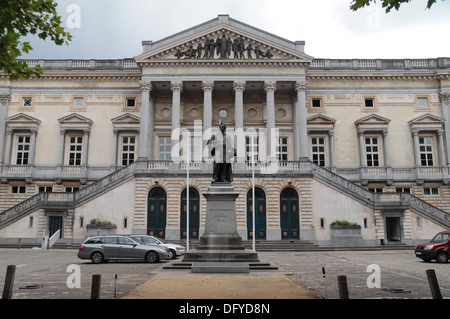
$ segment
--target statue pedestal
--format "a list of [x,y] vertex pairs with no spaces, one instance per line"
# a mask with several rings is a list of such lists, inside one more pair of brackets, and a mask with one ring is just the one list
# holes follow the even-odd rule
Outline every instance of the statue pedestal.
[[204,195],[207,201],[206,216],[205,232],[201,238],[198,248],[185,253],[182,262],[259,262],[258,256],[256,252],[245,249],[242,243],[242,239],[237,231],[236,216],[236,208],[235,201],[239,194],[235,192],[230,183],[215,183],[210,186],[208,190]]

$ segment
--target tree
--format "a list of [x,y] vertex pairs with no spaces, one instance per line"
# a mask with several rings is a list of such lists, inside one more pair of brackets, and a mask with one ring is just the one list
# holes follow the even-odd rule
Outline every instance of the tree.
[[[412,0],[381,0],[382,2],[382,7],[386,9],[385,10],[386,13],[390,12],[390,10],[394,8],[397,10],[399,9],[401,5],[405,3],[408,3]],[[356,11],[361,8],[371,5],[372,3],[376,3],[376,0],[352,0],[350,7],[351,10]],[[438,0],[427,0],[427,8],[430,9],[437,1]]]
[[29,35],[36,35],[43,40],[49,39],[57,45],[67,44],[71,40],[71,36],[61,25],[61,17],[57,14],[56,9],[57,4],[50,0],[0,0],[0,70],[9,75],[11,80],[22,79],[27,79],[31,77],[39,77],[43,72],[39,65],[30,69],[26,62],[18,59],[22,53],[29,53],[32,49],[31,44],[20,39],[21,37]]

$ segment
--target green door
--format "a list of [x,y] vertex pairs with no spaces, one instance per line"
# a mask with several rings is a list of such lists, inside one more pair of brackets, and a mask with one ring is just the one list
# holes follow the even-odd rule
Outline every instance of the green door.
[[299,205],[298,194],[293,188],[287,188],[283,190],[280,196],[280,215],[281,235],[282,239],[299,239]]
[[[255,188],[255,206],[256,210],[255,215],[255,231],[256,235],[255,239],[266,239],[266,201],[265,194],[263,190],[259,188]],[[248,239],[253,239],[253,214],[252,189],[247,194],[247,215]]]
[[157,187],[152,189],[149,193],[148,198],[148,203],[147,226],[147,234],[158,237],[163,239],[165,238],[166,218],[166,192],[161,187]]
[[[189,239],[198,239],[199,237],[199,194],[197,190],[191,187],[189,189]],[[187,188],[182,192],[181,201],[181,205],[180,228],[180,235],[181,239],[187,239],[187,218],[186,220],[187,212]]]

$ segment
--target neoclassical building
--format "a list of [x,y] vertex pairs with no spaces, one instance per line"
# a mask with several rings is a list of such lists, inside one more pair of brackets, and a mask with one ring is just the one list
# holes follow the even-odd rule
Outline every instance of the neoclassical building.
[[[151,234],[170,240],[196,239],[203,234],[207,202],[202,195],[210,185],[213,165],[205,144],[221,122],[227,124],[227,132],[234,137],[237,153],[233,165],[233,186],[240,194],[236,201],[238,230],[243,239],[274,240],[307,240],[323,246],[336,244],[331,224],[336,221],[349,221],[362,227],[358,245],[413,244],[427,240],[440,230],[450,229],[450,81],[450,58],[410,59],[322,59],[305,54],[305,41],[290,41],[235,20],[226,14],[156,42],[142,41],[143,53],[135,58],[111,60],[28,60],[29,66],[40,65],[45,73],[38,79],[11,81],[6,74],[0,75],[0,244],[39,244],[60,229],[61,243],[79,243],[88,235],[91,220],[110,221],[116,234]],[[255,190],[255,211],[253,215],[253,186]]]

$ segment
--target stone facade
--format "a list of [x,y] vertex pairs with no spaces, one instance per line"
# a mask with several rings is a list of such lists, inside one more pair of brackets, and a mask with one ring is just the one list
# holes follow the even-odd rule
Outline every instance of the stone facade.
[[[37,244],[58,226],[63,228],[63,242],[80,242],[86,235],[86,226],[93,217],[108,220],[115,224],[117,233],[152,233],[175,241],[186,236],[182,223],[188,170],[190,174],[189,188],[196,217],[194,238],[200,236],[205,226],[206,201],[202,195],[210,184],[212,165],[203,146],[220,122],[227,123],[229,133],[236,138],[237,153],[233,186],[239,195],[236,201],[238,232],[244,240],[250,237],[252,174],[253,166],[260,210],[257,238],[263,240],[309,240],[324,245],[331,245],[330,223],[336,220],[348,220],[359,224],[364,245],[376,245],[382,243],[413,243],[429,239],[436,231],[450,228],[450,190],[449,186],[450,130],[446,124],[450,119],[450,58],[389,60],[331,59],[314,58],[306,54],[303,41],[291,42],[222,15],[215,19],[157,42],[143,41],[143,54],[133,59],[105,60],[27,60],[30,65],[40,64],[45,73],[38,79],[12,81],[5,75],[0,76],[0,243],[22,240]],[[216,44],[211,51],[205,51],[209,44]],[[186,141],[190,141],[189,156]]]

